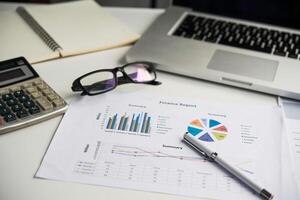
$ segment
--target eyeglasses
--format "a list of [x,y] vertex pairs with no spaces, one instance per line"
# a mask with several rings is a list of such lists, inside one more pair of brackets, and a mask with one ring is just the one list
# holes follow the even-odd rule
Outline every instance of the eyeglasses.
[[[82,92],[81,95],[95,95],[107,92],[114,89],[119,85],[130,83],[143,84],[158,85],[162,83],[157,81],[156,80],[156,74],[155,69],[152,63],[146,62],[133,62],[135,63],[130,63],[123,66],[110,69],[104,69],[93,71],[82,76],[78,78],[73,82],[72,87],[73,92]],[[117,72],[121,72],[123,76],[117,76]]]

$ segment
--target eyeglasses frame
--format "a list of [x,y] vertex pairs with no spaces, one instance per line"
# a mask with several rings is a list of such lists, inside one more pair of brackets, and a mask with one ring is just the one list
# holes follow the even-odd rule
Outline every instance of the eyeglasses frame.
[[[129,83],[141,84],[145,84],[158,85],[162,83],[156,80],[157,77],[154,65],[150,62],[142,61],[137,61],[139,62],[128,63],[122,66],[113,68],[111,69],[102,69],[93,71],[85,74],[81,76],[73,81],[71,89],[75,92],[80,91],[82,91],[81,95],[87,95],[92,96],[105,93],[114,89],[118,86]],[[99,73],[100,72],[112,72],[114,81],[115,81],[114,87],[110,88],[107,90],[95,93],[91,93],[82,85],[80,81],[84,78],[90,75],[95,73]],[[145,64],[154,74],[154,79],[149,81],[141,82],[134,81],[125,71],[124,68],[131,65],[135,65],[136,64]],[[117,77],[117,72],[121,72],[123,76],[119,77]]]

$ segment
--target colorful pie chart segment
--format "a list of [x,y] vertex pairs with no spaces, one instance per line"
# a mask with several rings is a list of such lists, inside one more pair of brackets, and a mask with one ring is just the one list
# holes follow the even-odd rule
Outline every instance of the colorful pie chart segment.
[[226,136],[226,134],[219,133],[215,132],[212,132],[212,133],[215,137],[217,140],[223,140]]
[[197,119],[195,121],[194,119],[191,123],[191,125],[193,125],[197,127],[203,127],[202,123]]
[[228,132],[228,130],[225,125],[218,121],[213,119],[208,119],[204,118],[202,119],[195,119],[191,121],[187,128],[187,131],[191,134],[199,139],[199,140],[207,142],[213,142],[217,141],[222,140],[227,136]]
[[214,141],[212,137],[207,133],[204,133],[203,135],[199,137],[200,140],[208,142],[213,142]]
[[192,134],[194,136],[198,135],[201,131],[202,133],[202,129],[197,128],[195,127],[189,126],[188,128],[188,132]]
[[209,122],[209,128],[214,127],[220,124],[221,123],[215,120],[210,119]]
[[213,129],[213,130],[218,131],[228,132],[227,131],[227,130],[225,126],[223,125],[218,127]]

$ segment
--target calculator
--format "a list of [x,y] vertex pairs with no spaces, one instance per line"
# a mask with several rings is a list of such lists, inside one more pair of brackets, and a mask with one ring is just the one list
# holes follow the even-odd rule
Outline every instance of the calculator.
[[24,57],[16,58],[0,62],[0,134],[6,133],[12,131],[46,120],[64,113],[67,110],[68,104],[41,78]]

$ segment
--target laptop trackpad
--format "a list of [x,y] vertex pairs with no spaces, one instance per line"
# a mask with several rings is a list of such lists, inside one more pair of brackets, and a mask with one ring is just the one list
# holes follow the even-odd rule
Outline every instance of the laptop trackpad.
[[262,80],[269,81],[273,81],[277,70],[278,65],[278,61],[266,59],[235,53],[230,52],[221,50],[216,50],[214,54],[207,67],[209,69],[211,69],[229,73],[245,76]]

